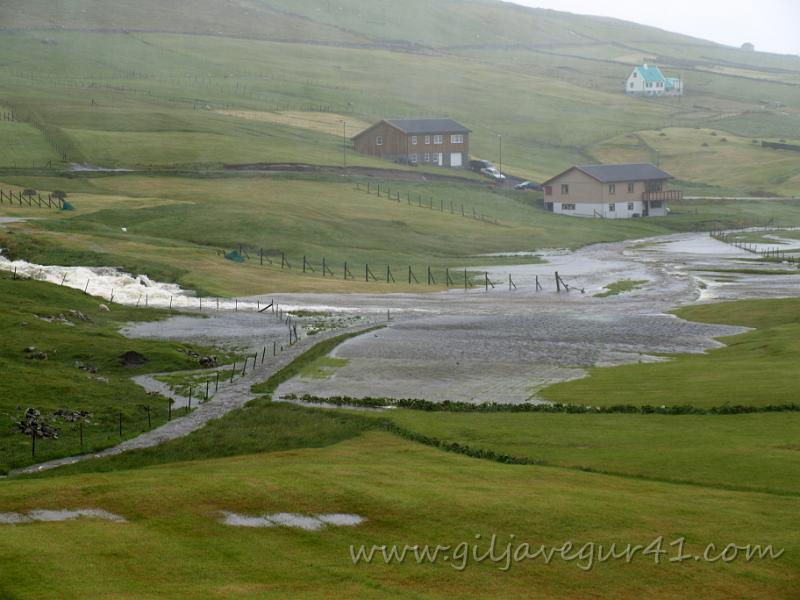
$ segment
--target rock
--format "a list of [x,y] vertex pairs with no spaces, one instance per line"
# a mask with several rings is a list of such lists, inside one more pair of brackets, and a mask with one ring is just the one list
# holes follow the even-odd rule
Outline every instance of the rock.
[[47,360],[48,357],[46,353],[38,351],[40,352],[37,352],[29,353],[27,357],[28,359],[39,360]]
[[91,319],[85,314],[80,311],[73,309],[71,309],[67,312],[74,318],[81,321],[91,321]]
[[100,304],[99,306],[99,310],[102,312],[109,312],[110,310],[108,306],[104,304]]
[[24,352],[28,353],[32,353],[36,351],[38,349],[34,346],[29,346],[24,349]]
[[204,356],[199,359],[199,364],[204,368],[214,368],[218,366],[218,361],[216,356]]
[[128,367],[135,367],[140,366],[145,364],[150,361],[143,355],[135,351],[128,351],[120,356],[120,361],[123,366]]

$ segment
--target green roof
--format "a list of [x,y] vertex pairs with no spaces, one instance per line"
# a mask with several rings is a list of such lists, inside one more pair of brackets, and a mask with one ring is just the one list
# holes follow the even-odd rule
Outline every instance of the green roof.
[[660,70],[657,66],[648,66],[640,66],[636,68],[638,72],[645,82],[666,82],[666,79]]

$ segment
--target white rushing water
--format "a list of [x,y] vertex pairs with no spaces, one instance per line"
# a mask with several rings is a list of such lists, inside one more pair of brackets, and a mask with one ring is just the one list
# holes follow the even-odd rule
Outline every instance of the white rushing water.
[[[13,261],[2,255],[0,249],[0,270],[16,273],[18,277],[47,282],[79,290],[114,303],[130,306],[191,309],[195,310],[258,311],[270,303],[260,300],[199,297],[192,291],[186,290],[178,285],[151,280],[147,275],[133,275],[112,267],[73,267],[53,265],[39,265],[20,260]],[[362,309],[312,304],[280,305],[284,311],[303,310],[326,312],[355,312]]]

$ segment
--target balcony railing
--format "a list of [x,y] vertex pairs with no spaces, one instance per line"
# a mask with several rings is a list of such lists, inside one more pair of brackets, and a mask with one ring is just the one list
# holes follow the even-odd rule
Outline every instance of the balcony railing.
[[679,190],[671,190],[667,191],[645,192],[642,195],[642,201],[681,201],[683,198],[683,192]]

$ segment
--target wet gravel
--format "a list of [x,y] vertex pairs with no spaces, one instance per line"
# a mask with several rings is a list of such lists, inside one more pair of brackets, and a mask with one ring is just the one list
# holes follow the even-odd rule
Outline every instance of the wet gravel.
[[[327,379],[294,379],[280,386],[277,395],[421,398],[433,401],[504,402],[539,401],[536,391],[552,383],[584,376],[588,367],[658,360],[658,354],[701,352],[720,345],[713,338],[740,333],[743,328],[686,322],[666,312],[683,305],[728,299],[797,296],[800,291],[800,275],[767,275],[727,274],[718,281],[712,270],[762,267],[752,263],[753,255],[700,234],[683,234],[621,243],[595,245],[573,253],[555,251],[545,254],[546,264],[485,268],[496,287],[428,294],[358,295],[281,295],[279,301],[292,303],[315,302],[378,315],[390,309],[394,319],[385,330],[346,341],[333,354],[350,361]],[[605,298],[594,297],[607,285],[625,278],[645,282],[635,291]],[[572,291],[556,293],[554,273],[557,269]],[[509,292],[508,275],[518,288]],[[536,277],[544,289],[537,292]]]

